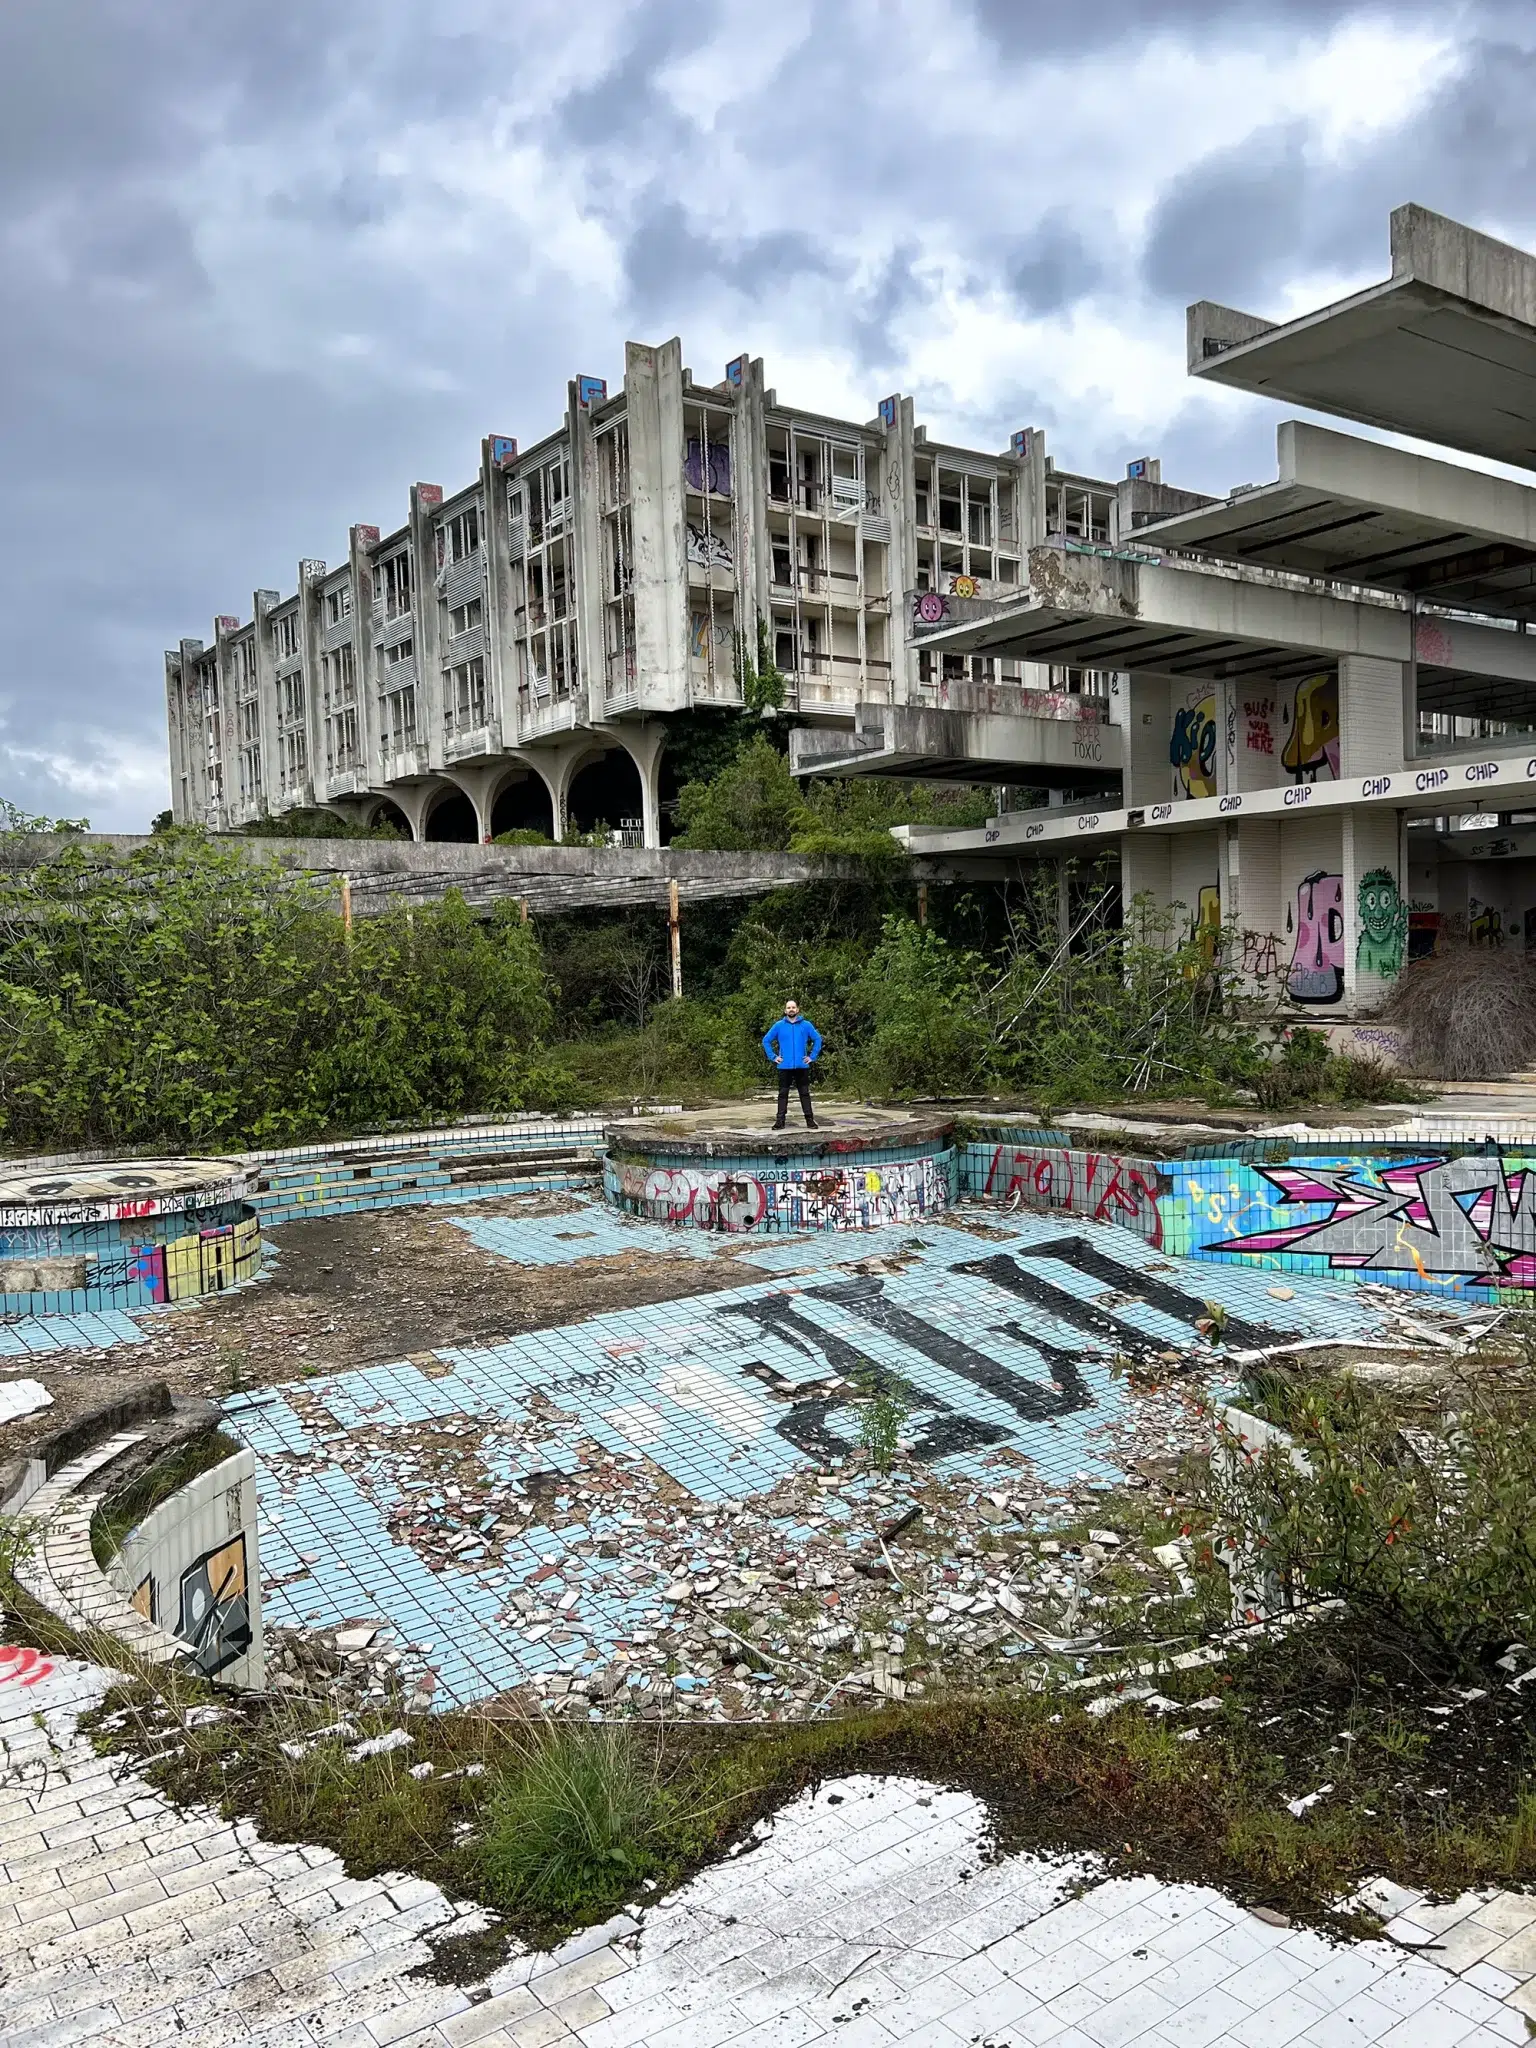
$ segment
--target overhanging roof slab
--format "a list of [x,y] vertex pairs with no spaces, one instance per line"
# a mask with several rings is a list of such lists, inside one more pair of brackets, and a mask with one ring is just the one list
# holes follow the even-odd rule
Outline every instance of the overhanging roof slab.
[[1278,324],[1205,301],[1187,309],[1190,374],[1253,393],[1341,416],[1526,468],[1536,468],[1536,257],[1418,206],[1396,208],[1390,219],[1391,275],[1387,281],[1293,321]]
[[[1284,679],[1349,655],[1408,662],[1415,622],[1407,608],[1389,601],[1362,602],[1263,575],[1143,557],[1139,549],[1114,554],[1043,545],[1028,551],[1028,589],[1017,601],[946,599],[951,623],[916,635],[918,647],[1132,672],[1137,670],[1215,680],[1252,674]],[[1421,680],[1466,676],[1536,685],[1536,636],[1475,621],[1419,618],[1416,629]]]
[[1277,428],[1278,480],[1137,529],[1137,545],[1195,551],[1222,559],[1408,593],[1515,615],[1536,613],[1536,488],[1308,423],[1292,420]]

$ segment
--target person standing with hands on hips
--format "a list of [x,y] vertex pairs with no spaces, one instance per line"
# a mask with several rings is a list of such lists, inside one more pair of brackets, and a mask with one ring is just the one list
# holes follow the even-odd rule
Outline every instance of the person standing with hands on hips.
[[822,1048],[822,1039],[814,1024],[800,1013],[797,1003],[792,998],[785,1003],[784,1015],[773,1024],[762,1040],[764,1051],[779,1069],[777,1113],[774,1130],[785,1129],[790,1085],[796,1086],[807,1129],[819,1128],[813,1113],[809,1087],[809,1067],[818,1057]]

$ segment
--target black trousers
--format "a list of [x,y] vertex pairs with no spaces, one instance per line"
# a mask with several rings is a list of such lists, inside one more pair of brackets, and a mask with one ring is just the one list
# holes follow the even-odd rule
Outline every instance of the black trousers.
[[779,1071],[776,1127],[781,1127],[786,1123],[789,1093],[792,1084],[797,1090],[799,1101],[807,1126],[811,1125],[814,1121],[809,1084],[809,1071],[807,1067],[791,1068],[780,1067]]

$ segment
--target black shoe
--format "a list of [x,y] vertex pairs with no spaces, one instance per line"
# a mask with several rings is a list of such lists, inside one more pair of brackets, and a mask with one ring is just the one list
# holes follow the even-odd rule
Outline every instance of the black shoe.
[[807,1118],[805,1126],[808,1129],[820,1129],[819,1123],[814,1118]]
[[777,1122],[770,1128],[774,1131],[782,1131],[787,1127],[781,1122]]

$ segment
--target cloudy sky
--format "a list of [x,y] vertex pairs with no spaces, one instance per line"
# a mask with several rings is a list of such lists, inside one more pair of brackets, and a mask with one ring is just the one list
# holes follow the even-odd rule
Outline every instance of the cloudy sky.
[[570,374],[621,375],[623,340],[681,336],[694,373],[711,380],[743,348],[766,356],[770,383],[793,401],[865,419],[886,391],[909,390],[936,433],[998,449],[1016,425],[1043,425],[1063,462],[1114,476],[1132,454],[1160,453],[1168,480],[1214,491],[1274,474],[1274,407],[1186,384],[1182,308],[1201,296],[1281,318],[1387,274],[1386,213],[1410,198],[1536,248],[1536,5],[1520,0],[835,0],[257,0],[0,0],[0,231],[6,316],[0,338],[0,794],[30,809],[136,830],[167,802],[162,650],[227,611],[249,617],[253,587],[292,588],[299,556],[342,557],[348,523],[399,524],[409,481],[467,482],[487,431],[533,440],[556,425]]

